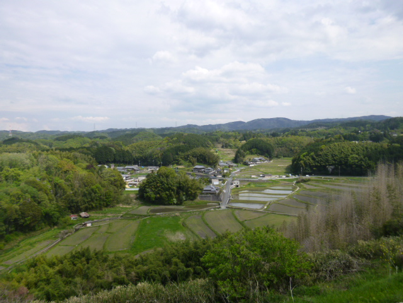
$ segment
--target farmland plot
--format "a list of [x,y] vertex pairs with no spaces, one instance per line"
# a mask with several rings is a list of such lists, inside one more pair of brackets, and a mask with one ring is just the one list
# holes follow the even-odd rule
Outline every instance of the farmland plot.
[[271,226],[278,227],[282,225],[284,221],[289,222],[292,220],[295,220],[295,218],[289,216],[283,215],[272,214],[268,214],[268,215],[257,218],[252,220],[246,221],[244,222],[246,226],[253,229],[266,226]]
[[280,200],[282,201],[276,203],[283,204],[293,207],[306,209],[307,205],[306,203],[303,203],[290,198],[291,199]]
[[89,247],[92,251],[94,249],[99,250],[103,250],[104,246],[104,244],[109,236],[111,236],[109,234],[105,234],[101,233],[100,234],[96,233],[94,233],[90,238],[78,246],[78,249]]
[[335,190],[344,191],[350,191],[348,192],[354,191],[361,192],[366,191],[366,188],[359,187],[345,186],[341,186],[325,184],[321,184],[321,186],[327,188]]
[[142,206],[134,210],[129,212],[129,214],[130,214],[147,215],[149,210],[152,207],[146,206]]
[[208,238],[206,237],[212,238],[216,237],[216,235],[204,222],[201,215],[195,215],[187,218],[185,222],[188,227],[201,238]]
[[304,209],[298,208],[293,207],[282,204],[274,203],[270,205],[268,209],[272,212],[283,214],[292,215],[298,215],[299,213],[304,211]]
[[62,256],[70,252],[74,249],[75,249],[75,246],[71,246],[57,245],[57,246],[53,248],[45,254],[50,257],[55,256]]
[[123,222],[120,224],[121,228],[117,230],[118,225],[114,226],[115,233],[109,236],[105,244],[105,249],[108,251],[118,251],[122,250],[129,249],[132,243],[140,221],[129,221],[129,223],[125,225],[122,224],[128,222]]
[[262,212],[251,211],[245,210],[236,210],[234,213],[240,221],[243,221],[255,219],[262,216],[266,215],[266,213]]
[[9,265],[23,260],[32,256],[36,253],[40,252],[43,249],[52,243],[52,241],[50,240],[39,243],[32,248],[19,254],[16,256],[15,257],[1,263]]
[[331,196],[323,197],[306,196],[298,195],[294,195],[293,198],[300,200],[307,203],[314,204],[325,203],[323,202],[327,201],[325,200]]
[[109,233],[114,233],[118,231],[128,225],[131,221],[127,220],[115,220],[117,221],[112,221],[109,225],[109,227],[107,231]]
[[151,217],[141,220],[137,230],[135,239],[133,244],[131,245],[133,253],[140,253],[152,249],[164,246],[167,242],[170,242],[170,240],[167,236],[178,234],[185,238],[192,239],[194,236],[189,230],[184,227],[181,223],[182,218],[177,216],[162,217],[158,216],[156,217]]
[[212,211],[204,213],[204,218],[208,225],[215,231],[221,234],[227,231],[234,232],[235,232],[239,231],[243,229],[243,227],[235,218],[231,210],[220,210],[216,211]]
[[314,197],[326,198],[330,196],[332,194],[328,192],[313,191],[309,191],[303,190],[305,191],[299,191],[298,194],[301,195],[316,196]]
[[99,228],[93,227],[89,227],[91,228],[85,228],[81,229],[72,235],[63,240],[60,244],[60,245],[71,246],[75,246],[79,244],[80,244],[86,240],[91,237],[91,235]]

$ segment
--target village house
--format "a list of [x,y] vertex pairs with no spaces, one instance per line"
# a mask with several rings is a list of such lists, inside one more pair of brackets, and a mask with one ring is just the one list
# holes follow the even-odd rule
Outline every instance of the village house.
[[222,161],[221,160],[218,164],[218,166],[223,167],[228,167],[228,164]]
[[124,167],[116,167],[117,170],[121,173],[126,173],[127,171],[128,170]]
[[221,183],[220,182],[218,179],[211,179],[211,181],[212,185],[217,186]]
[[193,170],[194,173],[204,173],[206,168],[204,168],[206,167],[202,165],[198,165],[194,167]]
[[238,180],[234,180],[231,185],[231,188],[239,188],[240,186],[240,181]]
[[253,163],[259,163],[266,162],[266,159],[263,157],[258,157],[254,158],[250,161]]
[[156,173],[159,169],[159,167],[157,166],[151,166],[147,167],[147,169],[150,173],[154,173],[152,172]]
[[238,165],[230,161],[225,162],[227,163],[230,168],[234,167],[238,167],[236,166]]
[[86,212],[81,212],[80,215],[81,218],[89,218],[90,217],[88,213]]
[[125,168],[127,171],[136,172],[140,171],[139,167],[137,166],[139,165],[135,165],[133,166],[125,166]]
[[210,167],[206,168],[204,170],[205,175],[206,174],[212,174],[216,171],[212,168]]
[[209,185],[205,187],[204,186],[203,193],[204,194],[218,194],[218,193],[220,189],[216,187],[213,185]]

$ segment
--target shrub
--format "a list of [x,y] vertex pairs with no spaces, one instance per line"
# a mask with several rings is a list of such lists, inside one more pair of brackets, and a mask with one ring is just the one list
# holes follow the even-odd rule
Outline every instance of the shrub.
[[339,250],[332,250],[325,252],[320,252],[312,254],[310,259],[313,266],[311,276],[314,280],[331,280],[341,275],[349,273],[358,271],[360,268],[360,263],[363,263],[358,259],[353,257],[346,253]]
[[265,291],[270,288],[281,291],[285,289],[291,279],[296,278],[301,278],[306,275],[310,267],[310,263],[306,259],[306,255],[298,252],[299,246],[297,242],[284,237],[272,229],[267,228],[252,230],[244,230],[235,234],[230,234],[221,241],[215,244],[211,250],[207,252],[202,261],[210,270],[210,276],[218,286],[221,292],[227,294],[230,299],[242,298],[250,300],[256,296],[258,292]]

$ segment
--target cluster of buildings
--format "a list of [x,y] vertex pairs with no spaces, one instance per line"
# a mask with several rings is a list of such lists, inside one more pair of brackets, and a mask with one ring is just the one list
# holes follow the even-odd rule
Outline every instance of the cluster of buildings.
[[269,160],[263,157],[256,157],[254,158],[249,161],[245,161],[244,164],[251,166],[253,166],[257,164],[268,162],[269,162]]
[[230,168],[238,166],[230,161],[226,162],[220,161],[217,169],[214,169],[210,167],[206,167],[202,165],[195,165],[192,171],[195,173],[202,174],[208,175],[206,176],[222,177],[222,174],[228,173],[230,172]]

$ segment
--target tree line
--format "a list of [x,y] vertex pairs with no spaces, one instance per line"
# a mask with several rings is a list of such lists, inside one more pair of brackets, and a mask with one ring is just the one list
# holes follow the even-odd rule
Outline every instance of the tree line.
[[10,234],[16,231],[25,232],[59,224],[68,214],[111,206],[121,201],[125,184],[119,172],[109,169],[98,167],[96,162],[92,157],[76,152],[47,151],[49,152],[15,153],[0,153],[0,241]]

